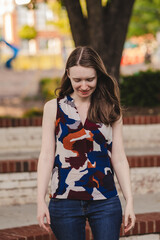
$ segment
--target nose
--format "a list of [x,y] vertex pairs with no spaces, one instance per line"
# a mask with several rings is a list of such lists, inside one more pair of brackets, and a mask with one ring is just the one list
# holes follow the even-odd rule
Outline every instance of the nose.
[[86,90],[88,87],[86,81],[82,81],[81,88],[82,90]]

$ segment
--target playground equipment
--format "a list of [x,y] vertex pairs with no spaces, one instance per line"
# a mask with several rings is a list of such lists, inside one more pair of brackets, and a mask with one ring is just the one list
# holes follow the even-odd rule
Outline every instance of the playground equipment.
[[12,69],[10,68],[12,68],[12,64],[11,64],[13,60],[17,57],[19,50],[18,48],[4,40],[3,38],[0,38],[0,42],[4,42],[8,47],[10,47],[13,52],[13,56],[7,60],[5,64],[6,68]]

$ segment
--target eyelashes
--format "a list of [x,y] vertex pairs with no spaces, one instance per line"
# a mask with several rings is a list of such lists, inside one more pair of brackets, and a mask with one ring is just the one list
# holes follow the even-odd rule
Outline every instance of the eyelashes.
[[[86,79],[87,82],[92,82],[95,78],[96,77],[92,78]],[[83,80],[79,79],[72,79],[76,82],[81,82]]]

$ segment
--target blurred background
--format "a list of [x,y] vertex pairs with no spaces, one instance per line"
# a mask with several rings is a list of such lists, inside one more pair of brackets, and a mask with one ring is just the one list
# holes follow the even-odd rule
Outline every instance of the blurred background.
[[[135,203],[135,210],[137,214],[144,214],[153,213],[160,214],[160,134],[160,0],[125,0],[121,1],[113,0],[74,0],[0,0],[0,140],[0,229],[10,228],[36,224],[36,169],[41,143],[41,122],[44,103],[49,100],[56,97],[54,91],[59,86],[68,56],[75,46],[90,45],[99,53],[103,60],[107,70],[119,82],[122,105],[125,109],[124,114],[124,126],[123,130],[125,150],[131,169],[131,180]],[[153,231],[146,232],[147,239],[159,239],[160,227],[153,227]],[[155,215],[154,224],[160,220],[160,215]],[[49,201],[50,186],[45,200]],[[124,202],[119,186],[118,188],[124,207]],[[136,230],[138,235],[140,230]],[[136,228],[140,229],[140,225]]]

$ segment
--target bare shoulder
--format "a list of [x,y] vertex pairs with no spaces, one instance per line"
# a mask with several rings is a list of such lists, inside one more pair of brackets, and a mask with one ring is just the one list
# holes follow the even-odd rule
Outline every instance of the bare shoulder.
[[120,118],[112,124],[112,127],[115,128],[116,127],[124,125],[123,124],[123,119],[121,115]]
[[56,117],[57,107],[57,99],[55,99],[57,98],[53,99],[45,103],[44,108],[44,115],[51,116],[54,118]]
[[45,103],[44,107],[45,109],[56,108],[57,106],[57,99],[55,98],[56,99],[49,100],[49,101]]

